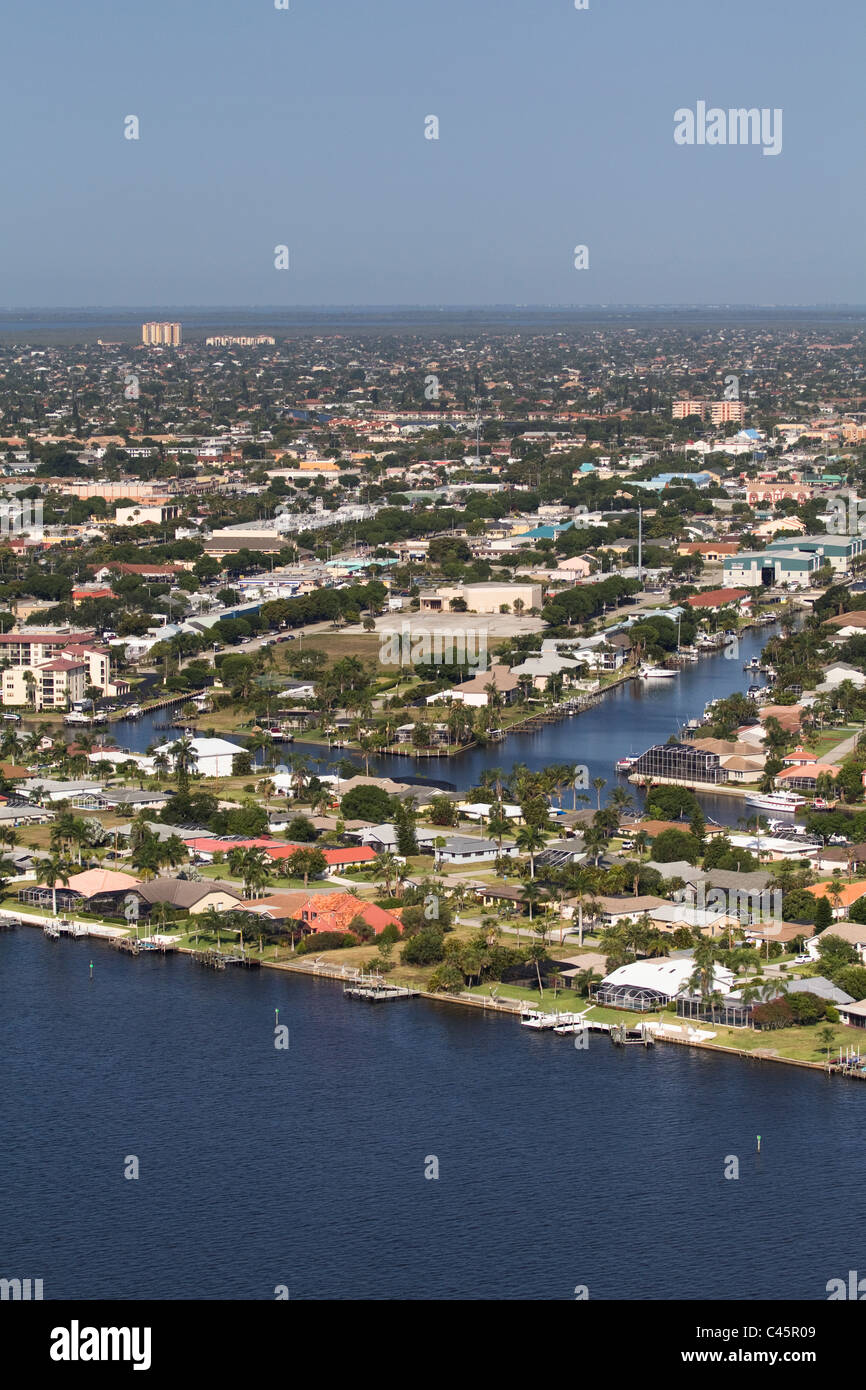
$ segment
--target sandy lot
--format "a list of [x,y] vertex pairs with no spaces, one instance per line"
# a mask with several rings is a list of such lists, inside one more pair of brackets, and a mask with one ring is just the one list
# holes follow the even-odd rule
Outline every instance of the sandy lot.
[[540,617],[509,614],[446,613],[420,613],[407,611],[380,616],[376,621],[376,631],[401,635],[404,630],[403,624],[408,624],[408,634],[444,632],[474,634],[486,631],[489,641],[542,631],[544,624]]

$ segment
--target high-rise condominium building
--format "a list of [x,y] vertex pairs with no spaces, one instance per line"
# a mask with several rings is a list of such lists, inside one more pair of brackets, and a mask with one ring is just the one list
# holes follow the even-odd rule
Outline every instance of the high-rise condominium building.
[[180,322],[149,322],[142,325],[142,342],[147,345],[158,345],[181,346],[181,329]]

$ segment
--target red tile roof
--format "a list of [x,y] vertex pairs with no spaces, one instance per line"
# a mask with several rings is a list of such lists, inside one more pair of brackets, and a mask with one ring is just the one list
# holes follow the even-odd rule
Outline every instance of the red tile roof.
[[360,915],[377,936],[389,925],[396,925],[402,932],[402,923],[397,915],[373,903],[365,902],[348,894],[319,894],[310,897],[300,910],[300,918],[314,933],[331,931],[348,932],[352,919]]
[[749,597],[749,590],[730,588],[723,588],[717,590],[691,595],[686,600],[687,604],[694,608],[715,608],[738,602],[743,599]]

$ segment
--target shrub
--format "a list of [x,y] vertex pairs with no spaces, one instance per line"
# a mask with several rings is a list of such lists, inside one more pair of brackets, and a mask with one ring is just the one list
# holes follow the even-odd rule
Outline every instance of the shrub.
[[421,965],[434,964],[442,960],[445,954],[443,933],[439,927],[425,927],[410,938],[403,947],[401,954],[401,960],[407,964]]
[[753,1010],[753,1020],[758,1027],[769,1029],[775,1029],[790,1026],[794,1020],[794,1015],[788,999],[781,998],[756,1006]]
[[296,949],[297,954],[317,954],[329,950],[347,948],[361,944],[358,939],[350,932],[323,932],[311,934],[300,941]]

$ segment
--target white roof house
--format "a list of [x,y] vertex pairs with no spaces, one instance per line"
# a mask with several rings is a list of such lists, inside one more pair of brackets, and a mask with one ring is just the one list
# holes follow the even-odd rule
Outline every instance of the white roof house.
[[[668,1002],[689,990],[689,981],[695,970],[694,961],[689,957],[670,959],[636,961],[619,967],[603,980],[597,991],[597,1001],[614,1006],[649,1009]],[[724,995],[730,993],[734,975],[730,969],[716,965],[713,978],[714,988]]]
[[[222,777],[231,776],[233,759],[236,754],[247,751],[243,746],[220,738],[192,738],[190,743],[195,762],[194,770],[204,776]],[[155,752],[163,752],[173,759],[173,751],[181,740],[173,740],[160,746]]]
[[833,662],[825,668],[823,681],[815,687],[817,691],[824,693],[835,689],[845,681],[849,681],[855,686],[860,688],[866,685],[866,675],[855,667],[845,662]]
[[[495,803],[475,802],[461,802],[456,805],[461,816],[467,819],[480,821],[489,818],[496,810]],[[501,811],[504,818],[518,820],[522,818],[522,811],[519,805],[503,803],[501,807]]]

